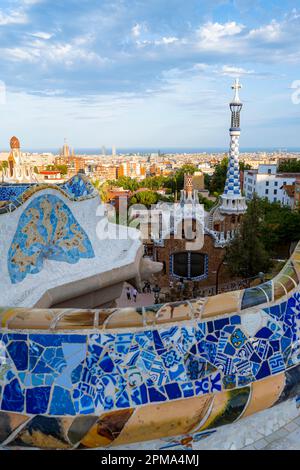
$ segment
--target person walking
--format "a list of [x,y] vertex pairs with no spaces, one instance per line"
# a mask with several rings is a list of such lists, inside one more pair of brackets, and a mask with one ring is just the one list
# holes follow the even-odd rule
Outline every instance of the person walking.
[[132,296],[135,303],[136,303],[137,299],[137,295],[138,293],[136,289],[134,287],[132,290]]
[[127,287],[126,292],[128,302],[129,301],[131,301],[131,292],[130,287]]

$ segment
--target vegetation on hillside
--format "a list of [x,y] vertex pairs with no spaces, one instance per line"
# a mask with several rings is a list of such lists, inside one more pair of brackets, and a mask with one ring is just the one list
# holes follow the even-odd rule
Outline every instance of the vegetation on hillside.
[[225,260],[228,268],[232,275],[247,278],[254,276],[258,273],[267,271],[270,266],[270,257],[262,238],[263,211],[259,199],[255,196],[248,206],[247,212],[244,216],[238,233],[226,250]]
[[58,171],[62,174],[60,175],[67,175],[68,171],[68,169],[67,165],[47,165],[46,167],[46,171]]
[[300,173],[300,160],[292,159],[288,159],[283,161],[279,164],[278,170],[279,172],[292,173]]
[[290,244],[300,239],[300,213],[287,207],[281,207],[279,203],[271,203],[266,199],[261,199],[254,195],[253,199],[248,202],[248,207],[247,212],[243,218],[238,236],[233,241],[227,249],[225,260],[232,275],[246,277],[256,276],[260,271],[265,272],[271,267],[271,259],[280,255],[288,256]]

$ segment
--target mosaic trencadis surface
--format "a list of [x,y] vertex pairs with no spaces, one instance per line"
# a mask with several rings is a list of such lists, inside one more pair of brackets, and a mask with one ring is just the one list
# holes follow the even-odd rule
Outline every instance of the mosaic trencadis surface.
[[66,182],[61,184],[54,185],[45,183],[41,184],[0,184],[0,214],[10,212],[12,212],[22,205],[27,199],[37,192],[47,189],[55,189],[72,200],[79,200],[86,199],[90,197],[94,197],[96,193],[94,188],[87,178],[83,174],[78,174]]
[[57,261],[62,261],[74,264],[81,258],[93,258],[95,255],[90,241],[86,233],[78,223],[68,206],[59,198],[53,195],[44,195],[36,198],[30,203],[20,218],[17,229],[8,254],[8,267],[10,278],[13,284],[19,283],[29,274],[36,274],[42,270],[45,259]]
[[5,357],[0,368],[0,443],[9,446],[27,446],[51,448],[94,448],[160,438],[207,435],[218,427],[267,408],[289,398],[298,396],[300,392],[300,312],[299,273],[300,245],[281,272],[274,280],[253,288],[209,298],[133,310],[71,311],[4,309],[1,313],[2,328],[0,338]]

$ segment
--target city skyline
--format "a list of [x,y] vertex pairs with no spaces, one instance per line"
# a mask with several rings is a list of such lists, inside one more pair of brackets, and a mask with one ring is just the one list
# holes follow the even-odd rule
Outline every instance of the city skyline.
[[83,2],[68,0],[64,2],[41,0],[4,0],[0,9],[0,47],[2,58],[2,79],[0,149],[4,151],[12,134],[19,135],[23,148],[35,149],[59,147],[65,135],[73,148],[97,148],[104,144],[109,148],[114,144],[119,148],[137,147],[164,148],[227,148],[226,131],[230,124],[228,104],[231,98],[231,85],[234,77],[239,76],[243,85],[242,98],[244,103],[242,148],[298,148],[297,129],[299,122],[298,90],[300,77],[297,70],[300,51],[297,41],[299,37],[300,10],[296,1],[280,2],[276,0],[250,2],[221,0],[210,2],[192,0],[187,4],[179,0],[151,1],[95,1]]

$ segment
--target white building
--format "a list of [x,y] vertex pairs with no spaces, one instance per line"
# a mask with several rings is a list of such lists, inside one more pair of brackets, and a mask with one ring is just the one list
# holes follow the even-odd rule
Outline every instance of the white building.
[[267,198],[269,202],[279,202],[283,205],[285,205],[286,194],[285,194],[283,186],[294,185],[297,177],[299,177],[299,174],[285,173],[277,173],[277,165],[273,164],[260,164],[257,170],[246,170],[244,173],[244,191],[247,199],[252,199],[254,192],[261,198]]

